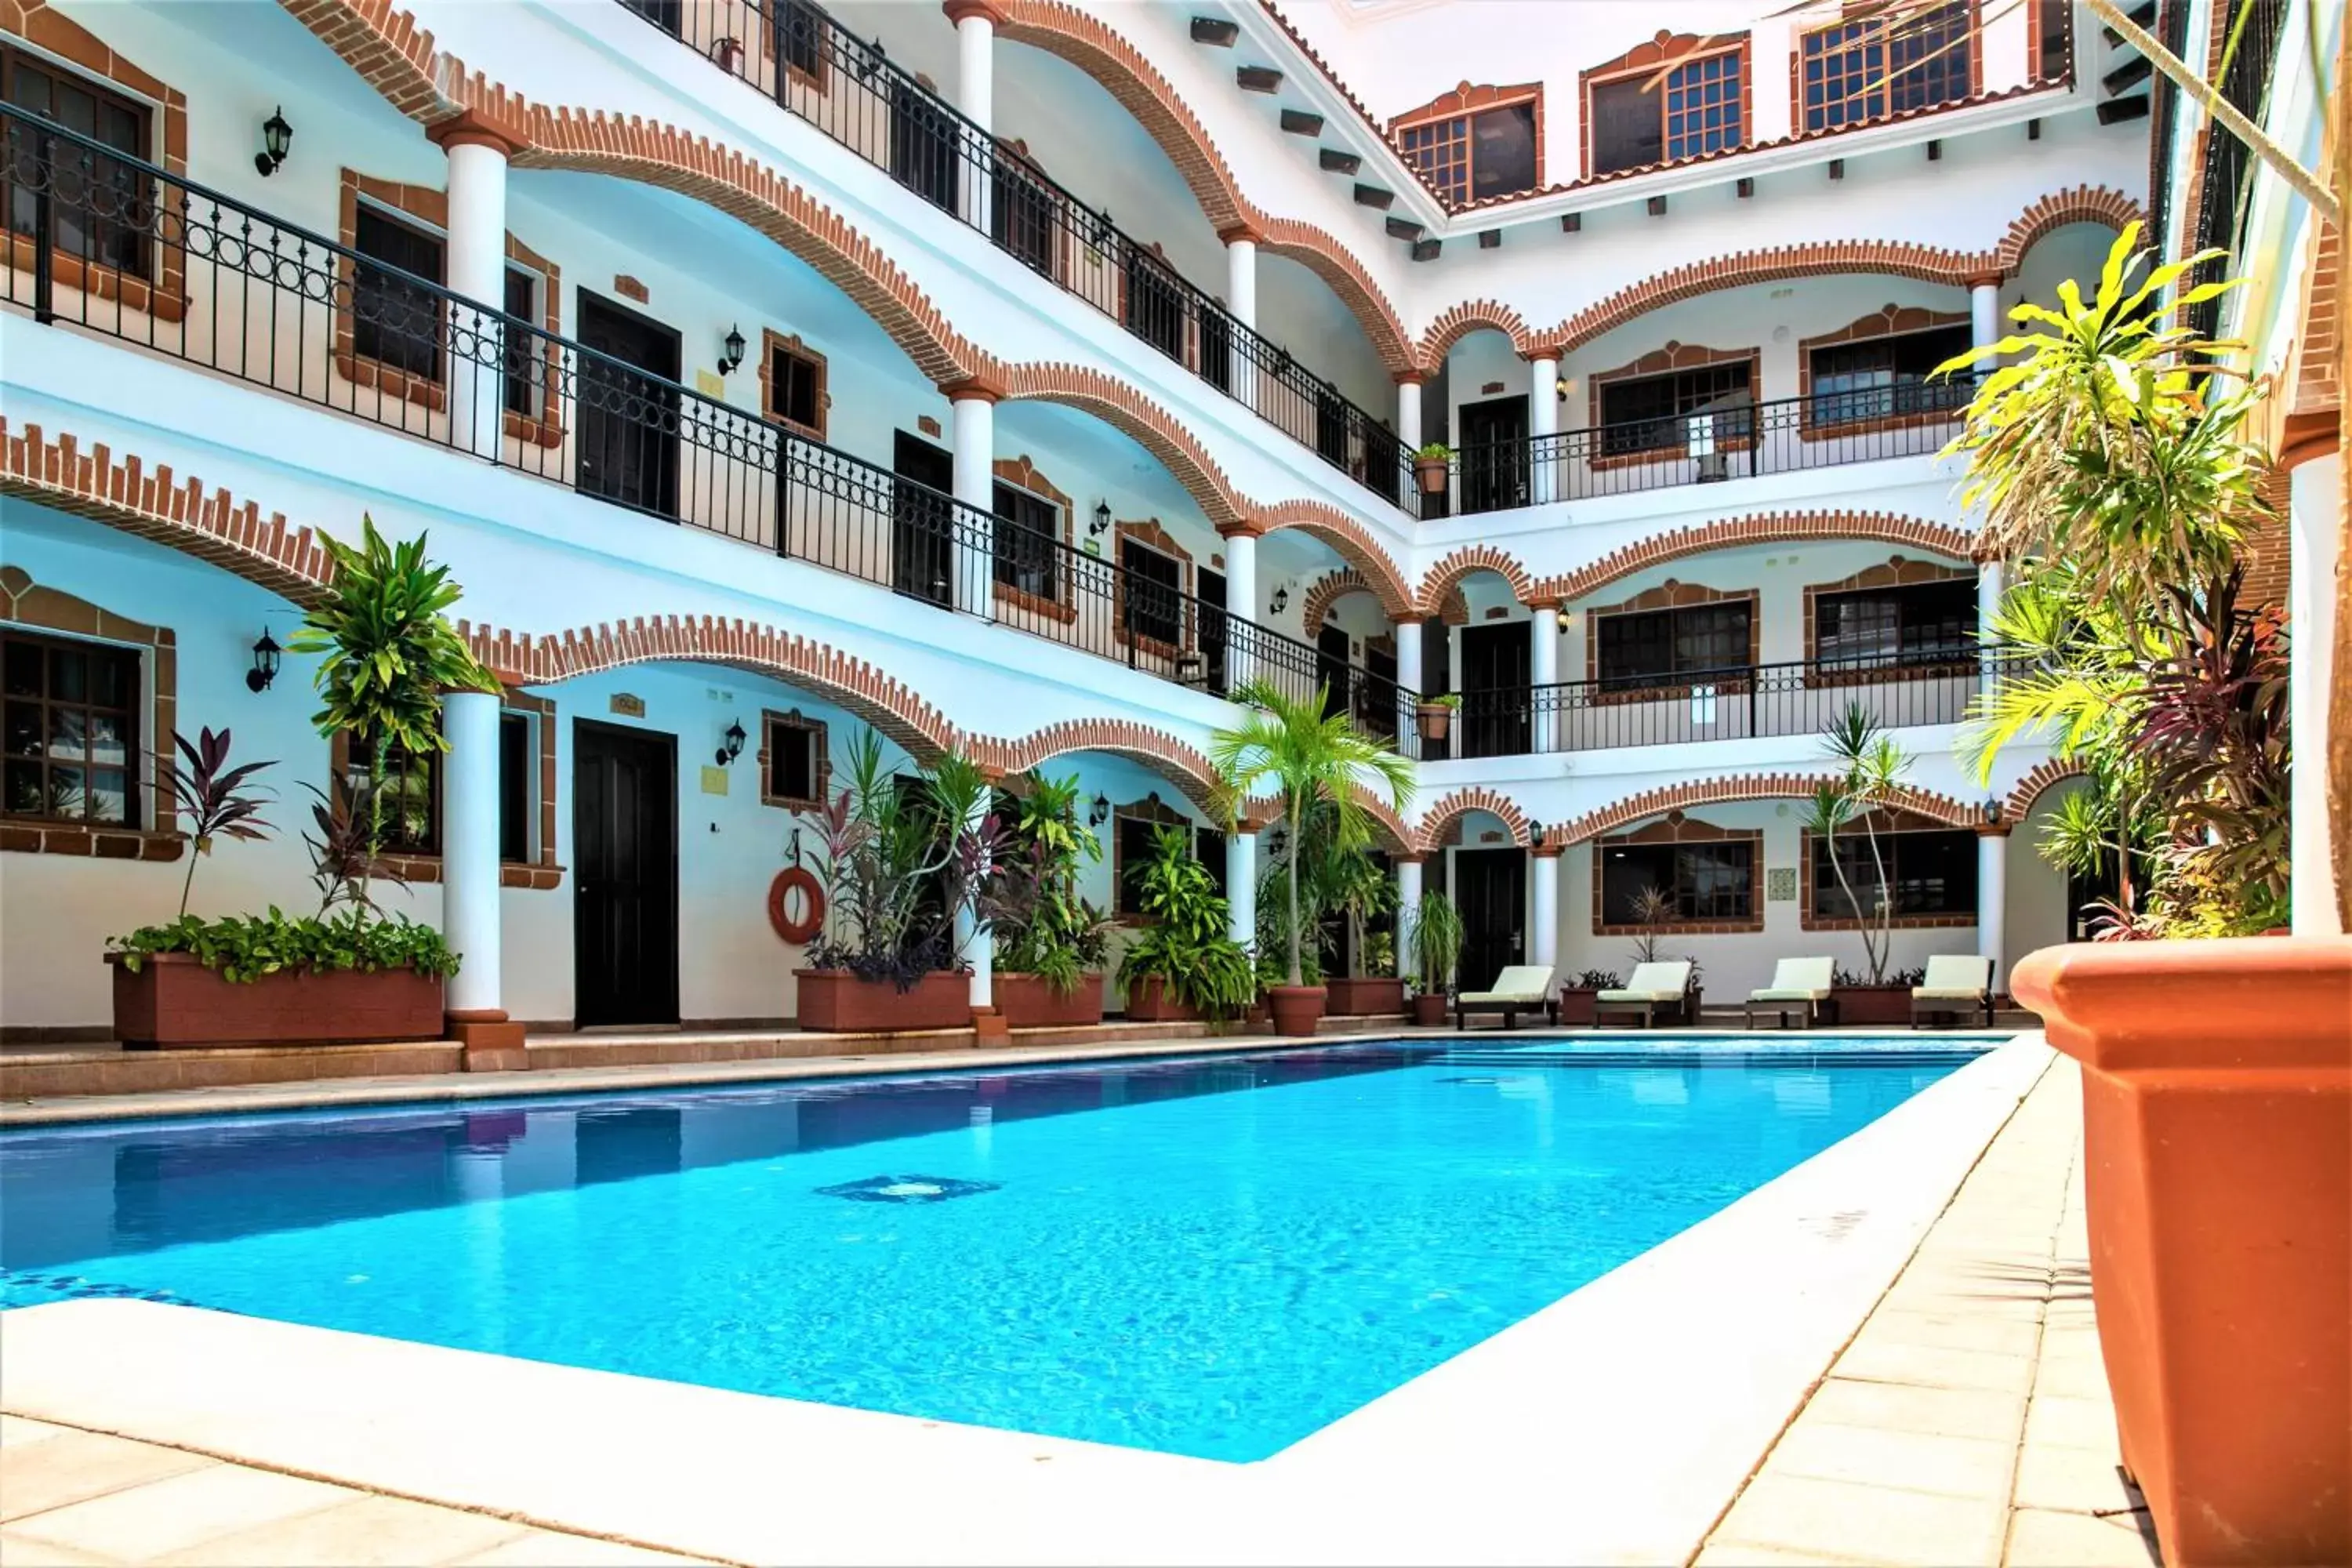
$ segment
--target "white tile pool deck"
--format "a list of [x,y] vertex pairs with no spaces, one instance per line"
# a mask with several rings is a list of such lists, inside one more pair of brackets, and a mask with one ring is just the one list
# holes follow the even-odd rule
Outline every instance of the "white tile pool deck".
[[[1851,1139],[1572,1296],[1258,1465],[1234,1466],[744,1395],[131,1301],[65,1302],[0,1318],[0,1410],[114,1439],[68,1502],[19,1481],[49,1443],[107,1443],[73,1433],[0,1444],[0,1568],[46,1562],[626,1562],[651,1549],[716,1562],[1129,1562],[2148,1563],[2120,1479],[2084,1279],[2075,1071],[2026,1038],[1958,1071]],[[248,1524],[236,1498],[316,1498],[320,1481],[362,1495]],[[108,1514],[118,1535],[70,1537],[76,1509]],[[194,1515],[233,1521],[207,1543],[171,1533]],[[210,1516],[161,1489],[223,1489]]]

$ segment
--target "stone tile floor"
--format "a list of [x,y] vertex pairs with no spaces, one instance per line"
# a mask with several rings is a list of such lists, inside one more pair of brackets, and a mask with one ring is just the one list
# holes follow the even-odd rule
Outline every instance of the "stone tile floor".
[[539,1529],[488,1514],[446,1508],[209,1458],[202,1454],[0,1414],[0,1564],[7,1568],[80,1568],[84,1565],[165,1564],[193,1568],[307,1568],[310,1565],[501,1565],[505,1568],[603,1568],[608,1564],[690,1564],[704,1561],[611,1542]]
[[1696,1560],[1696,1568],[1753,1563],[1985,1564],[1989,1568],[2147,1568],[2158,1559],[2140,1496],[2124,1481],[2090,1296],[2081,1150],[2079,1070],[2061,1058],[1999,1135],[1896,1281],[1733,1503]]

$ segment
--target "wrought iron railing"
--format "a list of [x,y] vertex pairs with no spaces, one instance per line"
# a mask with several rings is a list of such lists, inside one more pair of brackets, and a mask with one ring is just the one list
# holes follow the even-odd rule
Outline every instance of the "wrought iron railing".
[[1449,740],[1453,756],[1474,757],[1574,752],[1817,732],[1855,705],[1885,728],[1955,723],[1999,667],[1973,647],[1913,650],[1873,657],[1745,666],[1666,675],[1623,676],[1567,683],[1476,689],[1464,692]]
[[888,58],[881,42],[860,40],[812,0],[619,0],[625,7],[877,167],[934,207],[977,231],[1027,268],[1096,308],[1132,334],[1266,420],[1387,501],[1410,506],[1408,456],[1392,430],[1179,274],[1156,246],[1137,239],[1046,175],[1037,164],[961,114],[916,75]]
[[1157,579],[942,492],[383,263],[16,108],[0,103],[9,264],[1,298],[45,322],[64,322],[558,484],[669,523],[726,537],[1221,695],[1255,676],[1302,700],[1323,682],[1318,650]]

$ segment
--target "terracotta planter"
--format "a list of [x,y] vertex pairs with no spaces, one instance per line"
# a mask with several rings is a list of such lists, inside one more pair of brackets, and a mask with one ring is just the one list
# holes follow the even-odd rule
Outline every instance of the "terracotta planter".
[[1910,987],[1892,985],[1833,986],[1832,997],[1837,1008],[1836,1022],[1841,1025],[1898,1025],[1907,1026],[1912,1021]]
[[1128,988],[1125,1015],[1129,1021],[1192,1022],[1202,1017],[1197,1010],[1172,998],[1168,993],[1163,979],[1155,975],[1140,976]]
[[1450,473],[1450,460],[1444,457],[1414,458],[1413,468],[1421,490],[1425,494],[1436,495],[1444,493],[1448,487]]
[[1450,704],[1425,703],[1416,706],[1417,727],[1422,738],[1431,741],[1444,741],[1448,736],[1453,708]]
[[1559,1022],[1562,1025],[1592,1026],[1596,1021],[1595,1010],[1597,988],[1580,987],[1563,987],[1559,995]]
[[1083,973],[1076,989],[1066,994],[1055,992],[1041,975],[1000,972],[992,977],[993,1005],[1009,1027],[1078,1026],[1100,1024],[1104,1012],[1104,976],[1099,973]]
[[1313,1037],[1324,1009],[1326,991],[1324,986],[1283,986],[1267,987],[1275,1033],[1285,1037]]
[[281,972],[247,983],[230,983],[187,953],[148,955],[136,973],[122,964],[121,954],[110,953],[115,1037],[132,1048],[185,1048],[236,1046],[399,1042],[443,1037],[444,982],[409,970]]
[[911,989],[902,992],[891,980],[863,980],[847,971],[795,970],[798,998],[795,1024],[802,1029],[829,1032],[861,1033],[948,1029],[968,1026],[972,1020],[969,976],[956,972],[935,972],[923,975]]
[[1413,1023],[1421,1027],[1435,1027],[1444,1026],[1447,1016],[1447,997],[1442,993],[1423,992],[1415,994],[1411,1000],[1411,1011]]
[[1327,995],[1325,1010],[1331,1016],[1397,1016],[1405,1012],[1402,978],[1397,977],[1328,978],[1325,985]]
[[2092,1287],[2125,1464],[2147,1496],[2167,1564],[2352,1563],[2352,939],[2257,939],[2071,945],[2037,951],[2014,969],[2012,994],[2042,1017],[2050,1043],[2082,1062]]

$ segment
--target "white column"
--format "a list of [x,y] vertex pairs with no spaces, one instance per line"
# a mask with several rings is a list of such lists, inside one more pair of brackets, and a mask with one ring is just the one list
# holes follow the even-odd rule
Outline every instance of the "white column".
[[972,226],[986,233],[991,231],[994,154],[992,137],[992,42],[997,13],[985,0],[951,0],[944,8],[957,29],[959,68],[956,105],[982,139],[980,145],[967,148],[958,169],[963,211]]
[[1417,375],[1403,375],[1397,378],[1398,398],[1396,427],[1401,444],[1408,457],[1423,443],[1423,380]]
[[1256,675],[1256,643],[1250,634],[1230,623],[1244,623],[1253,627],[1262,625],[1266,614],[1259,599],[1256,553],[1259,535],[1255,523],[1244,522],[1223,525],[1219,531],[1224,545],[1225,601],[1229,623],[1226,637],[1226,667],[1228,689],[1235,689]]
[[502,1022],[499,807],[500,695],[495,692],[450,691],[443,698],[443,726],[449,748],[443,766],[443,927],[448,946],[462,956],[459,970],[446,984],[446,1009],[478,1022]]
[[1256,936],[1256,834],[1255,829],[1238,826],[1227,834],[1225,844],[1230,937],[1237,943],[1254,952]]
[[2000,300],[2000,279],[1996,277],[1969,279],[1972,346],[1983,347],[1998,342],[2003,334]]
[[[1979,648],[1989,652],[1994,624],[2005,589],[2004,565],[1997,560],[1979,563],[1977,588],[1977,628]],[[1997,685],[1998,667],[1985,662],[1986,653],[1980,653],[1979,689],[1989,702]]]
[[1530,469],[1531,500],[1538,505],[1552,500],[1557,495],[1555,478],[1559,463],[1556,444],[1546,439],[1559,433],[1559,361],[1556,356],[1533,358],[1530,362],[1531,377],[1529,429],[1531,437]]
[[2347,564],[2340,559],[2339,532],[2344,498],[2337,454],[2332,445],[2319,455],[2294,466],[2290,472],[2290,713],[2297,750],[2291,778],[2292,930],[2296,936],[2330,936],[2343,931],[2329,832],[2326,752],[2331,686],[2331,663],[2336,640],[2352,630],[2336,626],[2337,582]]
[[1555,749],[1553,731],[1559,710],[1558,692],[1549,689],[1559,682],[1559,632],[1557,602],[1544,601],[1530,605],[1530,682],[1533,689],[1530,717],[1530,752],[1547,754]]
[[[1255,335],[1257,324],[1257,238],[1254,230],[1239,228],[1224,231],[1228,276],[1225,299],[1227,310],[1239,324]],[[1252,350],[1236,345],[1230,358],[1231,392],[1245,406],[1257,411],[1257,363]]]
[[1413,931],[1423,893],[1423,861],[1415,857],[1400,857],[1395,864],[1398,890],[1396,955],[1399,974],[1410,980],[1419,978],[1412,955]]
[[1978,855],[1978,954],[1991,960],[1991,986],[1997,995],[2005,984],[2005,876],[2010,830],[2005,826],[1999,832],[1979,830]]
[[[992,929],[977,921],[974,905],[968,900],[955,911],[954,929],[960,956],[970,971],[969,1001],[974,1008],[992,1007]],[[992,788],[985,789],[966,816],[965,831],[975,833],[981,831],[992,806]]]
[[1412,733],[1418,722],[1417,700],[1428,695],[1423,684],[1424,674],[1423,623],[1410,614],[1395,626],[1398,667],[1400,734]]
[[1530,850],[1530,868],[1533,886],[1533,908],[1528,963],[1551,969],[1558,962],[1558,917],[1560,852],[1539,847]]
[[[488,133],[457,131],[443,138],[447,176],[446,270],[448,289],[465,299],[499,310],[504,303],[508,159],[507,143]],[[495,458],[500,451],[503,410],[501,336],[496,318],[476,318],[466,312],[451,323],[454,363],[449,367],[453,441],[478,456]]]
[[951,525],[952,600],[955,606],[985,618],[993,616],[993,410],[996,394],[966,385],[951,389],[952,451],[952,487],[954,498],[964,505]]

